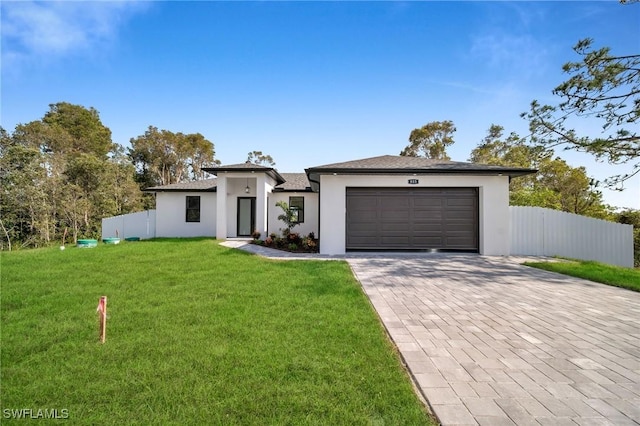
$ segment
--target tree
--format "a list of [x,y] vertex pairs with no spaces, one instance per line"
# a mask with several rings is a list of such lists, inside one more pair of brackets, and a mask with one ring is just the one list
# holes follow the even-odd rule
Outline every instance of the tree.
[[106,170],[106,179],[112,183],[112,189],[108,196],[112,197],[113,215],[120,215],[129,213],[139,211],[147,207],[142,204],[143,200],[143,196],[138,185],[135,180],[135,168],[131,163],[125,153],[125,149],[120,145],[116,144],[110,155]]
[[43,155],[36,146],[25,144],[14,138],[2,129],[0,148],[0,177],[1,189],[0,218],[8,249],[18,241],[23,245],[40,245],[39,242],[50,240],[50,217],[48,213],[48,192],[46,186],[47,173],[43,165]]
[[586,171],[583,167],[574,168],[558,157],[553,158],[553,151],[544,147],[527,145],[524,140],[514,133],[503,139],[503,127],[492,124],[485,139],[471,152],[470,162],[524,168],[537,168],[539,173],[520,177],[510,181],[510,204],[545,207],[595,217],[604,218],[609,214],[607,206],[602,203],[602,194],[593,187],[591,179],[587,176]]
[[[566,63],[563,67],[564,72],[571,75],[569,79],[556,87],[552,92],[563,99],[557,106],[541,105],[535,100],[531,103],[530,111],[520,115],[529,120],[532,144],[552,148],[562,146],[566,149],[590,153],[598,160],[616,164],[633,163],[631,173],[613,175],[604,182],[608,187],[621,190],[625,181],[640,172],[640,136],[635,125],[640,118],[640,54],[612,56],[608,47],[593,49],[593,39],[585,39],[578,42],[573,50],[582,58],[578,61]],[[601,136],[580,136],[567,122],[576,117],[581,117],[595,119],[603,122]]]
[[7,241],[17,242],[26,247],[36,247],[50,244],[61,237],[66,227],[71,229],[74,240],[81,236],[98,237],[102,217],[131,212],[140,208],[140,191],[134,179],[134,167],[122,156],[124,148],[111,142],[111,131],[101,123],[98,112],[94,109],[66,103],[52,104],[42,119],[17,125],[12,135],[2,129],[0,133],[0,170],[2,202],[0,206],[1,228]]
[[420,128],[415,129],[410,133],[409,140],[410,143],[400,152],[400,155],[415,157],[423,156],[427,158],[449,160],[450,158],[446,152],[446,148],[454,143],[453,136],[452,136],[456,129],[452,121],[435,121],[427,124]]
[[51,144],[42,148],[68,154],[79,153],[85,153],[94,155],[99,158],[105,158],[112,149],[111,131],[100,120],[98,111],[92,107],[88,108],[79,105],[75,105],[65,102],[58,103],[49,105],[50,109],[43,118],[41,122],[55,129],[64,130],[70,137],[63,142],[57,139],[51,140]]
[[248,153],[247,162],[249,162],[258,165],[271,166],[275,166],[276,163],[270,155],[265,154],[261,151],[255,151],[255,150]]
[[131,146],[127,154],[137,170],[137,179],[143,188],[158,185],[163,185],[192,180],[202,179],[205,175],[201,168],[220,164],[214,157],[215,153],[213,144],[198,133],[192,134],[174,133],[167,130],[159,130],[155,127],[150,126],[144,134],[130,140]]

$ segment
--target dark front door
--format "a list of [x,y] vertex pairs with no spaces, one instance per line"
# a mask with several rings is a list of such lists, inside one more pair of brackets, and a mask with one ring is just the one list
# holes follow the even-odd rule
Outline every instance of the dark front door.
[[239,197],[237,203],[237,236],[250,236],[255,229],[255,213],[256,197]]
[[478,188],[347,188],[346,196],[347,206],[346,237],[346,248],[353,250],[371,250],[406,249],[410,250],[433,249],[478,251]]

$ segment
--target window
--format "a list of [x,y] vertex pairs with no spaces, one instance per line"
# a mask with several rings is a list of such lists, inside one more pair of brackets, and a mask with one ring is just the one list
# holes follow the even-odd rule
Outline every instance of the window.
[[186,196],[186,222],[200,222],[200,196]]
[[295,216],[295,223],[304,223],[304,197],[300,196],[293,196],[289,198],[289,205],[290,209],[294,212]]

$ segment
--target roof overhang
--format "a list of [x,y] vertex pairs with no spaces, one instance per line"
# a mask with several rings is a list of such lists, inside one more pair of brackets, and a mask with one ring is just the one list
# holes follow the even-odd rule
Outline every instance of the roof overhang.
[[247,173],[245,172],[254,173],[264,173],[268,176],[275,180],[277,185],[283,184],[285,180],[274,168],[270,168],[258,166],[252,167],[250,164],[245,167],[226,167],[222,166],[220,167],[202,168],[203,171],[213,174],[217,176],[220,172],[227,173]]
[[183,188],[171,188],[153,187],[149,187],[151,188],[146,188],[141,191],[144,192],[154,193],[158,192],[217,192],[217,187],[206,189]]
[[320,175],[410,175],[414,176],[425,175],[445,175],[500,176],[508,176],[509,180],[515,177],[536,173],[538,169],[514,168],[505,167],[486,169],[488,168],[466,168],[462,169],[448,168],[348,168],[328,168],[321,167],[305,169],[313,191],[319,191]]

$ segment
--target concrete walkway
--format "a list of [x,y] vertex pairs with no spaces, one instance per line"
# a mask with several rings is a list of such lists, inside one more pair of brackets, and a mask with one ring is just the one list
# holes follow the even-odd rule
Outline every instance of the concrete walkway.
[[348,261],[399,350],[416,384],[443,425],[640,425],[640,293],[633,292],[534,269],[519,265],[521,258],[488,257],[475,255],[427,254],[352,254],[342,256],[295,255],[231,240],[223,244],[273,258],[288,259],[344,259]]

